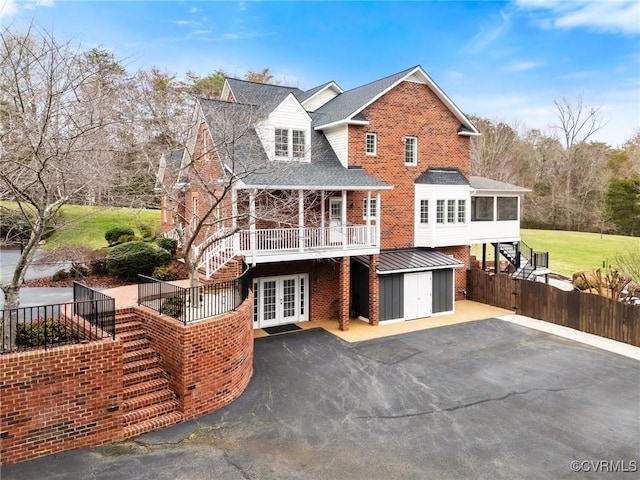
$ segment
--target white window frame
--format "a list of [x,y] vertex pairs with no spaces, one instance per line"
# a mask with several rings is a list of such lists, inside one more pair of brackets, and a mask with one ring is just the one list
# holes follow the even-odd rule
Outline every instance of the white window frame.
[[446,218],[446,201],[443,199],[437,199],[436,204],[436,223],[439,224],[445,224]]
[[[290,139],[291,135],[289,135],[290,129],[278,127],[274,128],[274,154],[276,158],[289,158],[291,150],[290,147]],[[286,143],[282,141],[282,137],[286,137]],[[284,150],[280,147],[285,146],[286,150]]]
[[456,206],[456,200],[451,199],[447,199],[446,202],[447,206],[446,211],[446,223],[451,224],[456,223],[456,213],[457,215]]
[[419,222],[421,225],[425,225],[429,224],[429,200],[427,199],[421,199],[419,205]]
[[[297,159],[304,159],[306,154],[306,130],[291,129],[291,148],[292,158]],[[300,138],[302,141],[301,145],[299,142]],[[296,143],[296,136],[298,141]],[[300,146],[302,148],[300,151]]]
[[[466,216],[467,212],[466,205],[466,200],[464,199],[459,199],[458,198],[456,207],[457,215],[457,223],[460,224],[465,224],[466,222]],[[461,209],[462,206],[462,211]]]
[[[403,136],[404,142],[404,159],[405,165],[413,166],[417,165],[418,145],[418,138],[415,136]],[[408,157],[409,150],[409,145],[411,145],[411,153],[410,160],[412,161],[407,161]]]
[[[377,154],[377,134],[372,132],[367,132],[365,136],[365,149],[366,155],[371,156],[376,156]],[[372,147],[372,150],[369,149],[371,143]],[[371,142],[370,144],[370,140],[371,138]]]
[[[373,199],[370,199],[370,211],[371,213],[370,218],[376,219],[377,215],[377,201],[375,198],[371,198]],[[367,209],[367,200],[365,197],[363,200],[363,219],[366,219],[368,210]]]

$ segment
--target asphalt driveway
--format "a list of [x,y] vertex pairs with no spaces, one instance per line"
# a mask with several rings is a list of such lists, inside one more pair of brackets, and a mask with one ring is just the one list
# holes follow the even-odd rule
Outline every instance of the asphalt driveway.
[[344,479],[601,478],[606,467],[606,478],[637,478],[640,461],[640,362],[565,339],[495,319],[419,331],[350,345],[319,328],[255,340],[255,374],[246,392],[229,407],[192,421],[139,437],[137,441],[54,455],[3,468],[2,480],[33,479]]

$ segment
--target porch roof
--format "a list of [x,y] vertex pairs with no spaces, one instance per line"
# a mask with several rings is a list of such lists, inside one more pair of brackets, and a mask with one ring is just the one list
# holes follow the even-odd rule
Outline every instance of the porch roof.
[[[432,270],[463,267],[464,263],[454,258],[433,249],[425,248],[414,248],[409,249],[381,251],[379,255],[379,263],[377,269],[377,274],[385,274]],[[369,256],[359,256],[355,258],[366,266],[369,265]]]
[[515,193],[524,193],[531,192],[531,189],[503,182],[498,181],[484,177],[476,176],[470,176],[470,184],[471,188],[477,191],[491,191]]

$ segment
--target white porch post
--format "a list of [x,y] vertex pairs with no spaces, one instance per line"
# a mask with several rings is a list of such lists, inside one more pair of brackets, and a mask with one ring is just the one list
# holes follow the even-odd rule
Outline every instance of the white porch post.
[[304,251],[304,191],[299,189],[298,194],[298,233],[299,251],[302,252]]
[[346,223],[347,217],[347,190],[342,190],[341,214],[342,220],[342,226],[341,224],[342,233],[343,249],[347,249],[347,221]]
[[[370,224],[371,226],[371,192],[369,189],[367,192],[366,205],[367,203],[366,213],[367,211],[366,220],[366,242],[367,246],[371,245]],[[377,208],[376,209],[376,216],[377,214]],[[377,201],[375,205],[377,206]]]
[[376,244],[380,249],[381,245],[381,212],[382,208],[381,203],[381,193],[378,191],[376,195],[376,207],[377,205],[376,214]]
[[326,236],[325,227],[325,201],[326,197],[325,190],[321,190],[321,218],[320,222],[321,234],[320,246],[324,246],[326,242],[325,241]]
[[236,188],[232,188],[232,227],[233,235],[234,251],[237,252],[239,251],[239,235],[237,234],[238,206],[238,193]]
[[256,262],[256,228],[255,221],[256,223],[255,212],[255,189],[251,189],[249,195],[249,203],[250,201],[249,209],[250,221],[249,225],[250,237],[250,248],[252,255],[252,262],[254,266]]

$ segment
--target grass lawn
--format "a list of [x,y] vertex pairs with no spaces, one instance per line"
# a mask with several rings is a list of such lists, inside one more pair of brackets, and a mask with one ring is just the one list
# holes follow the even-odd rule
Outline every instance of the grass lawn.
[[[551,271],[570,277],[576,271],[602,268],[603,264],[615,266],[615,256],[621,252],[636,252],[640,256],[640,238],[615,235],[602,235],[594,233],[523,229],[522,234],[523,241],[536,251],[548,251]],[[472,249],[472,253],[480,259],[482,254],[481,246],[475,245]],[[488,258],[493,258],[493,248],[487,248]]]
[[140,236],[138,225],[147,225],[154,231],[159,230],[161,223],[160,210],[122,208],[108,208],[67,205],[62,208],[63,225],[47,240],[45,248],[49,249],[64,245],[81,245],[96,249],[108,246],[103,236],[108,229],[118,226],[131,228]]

